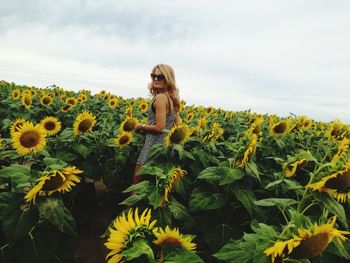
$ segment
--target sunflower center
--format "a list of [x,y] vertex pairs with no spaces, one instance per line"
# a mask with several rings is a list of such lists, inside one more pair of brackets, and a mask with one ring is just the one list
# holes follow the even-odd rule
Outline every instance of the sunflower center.
[[274,127],[275,134],[276,133],[284,133],[286,130],[286,123],[281,123],[277,125]]
[[79,123],[78,130],[81,132],[85,132],[91,128],[92,127],[92,123],[91,120],[87,119],[84,120]]
[[301,241],[300,245],[294,249],[291,255],[294,258],[307,258],[309,259],[317,256],[320,255],[323,250],[327,247],[329,242],[329,238],[327,233],[319,233],[319,234],[309,237]]
[[170,137],[170,141],[173,143],[179,143],[183,140],[185,136],[184,135],[184,131],[182,129],[179,129],[175,130],[173,134]]
[[119,143],[122,145],[127,144],[129,141],[129,137],[127,136],[123,136],[119,139]]
[[48,131],[54,130],[56,126],[54,122],[50,121],[46,122],[44,126],[46,130],[50,130]]
[[45,182],[42,188],[43,191],[52,191],[57,189],[61,186],[64,181],[64,179],[60,174],[56,173],[56,175],[51,177],[47,180]]
[[338,175],[337,177],[329,179],[325,184],[325,186],[332,189],[336,189],[341,192],[345,193],[349,192],[350,188],[350,170],[348,170]]
[[124,130],[127,131],[132,131],[134,128],[136,124],[134,121],[127,121],[124,125]]
[[51,98],[50,97],[46,97],[43,99],[43,103],[46,105],[47,105],[51,102]]
[[21,145],[27,148],[35,147],[35,146],[39,144],[40,140],[40,137],[38,133],[34,131],[28,131],[26,132],[25,132],[21,135],[20,140]]
[[24,104],[28,106],[31,105],[31,101],[29,97],[27,95],[24,100]]
[[64,111],[66,111],[70,109],[71,105],[72,104],[67,104],[69,105],[65,105],[63,108]]
[[167,237],[162,243],[161,245],[166,244],[174,245],[178,246],[182,246],[182,244],[180,240],[176,238],[172,237]]

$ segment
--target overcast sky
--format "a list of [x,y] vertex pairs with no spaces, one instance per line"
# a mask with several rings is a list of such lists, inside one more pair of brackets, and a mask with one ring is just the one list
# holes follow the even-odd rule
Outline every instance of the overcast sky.
[[181,96],[189,104],[212,106],[234,111],[250,109],[254,112],[276,114],[283,117],[291,113],[308,116],[317,120],[328,121],[339,119],[350,125],[350,1],[343,0],[285,0],[226,1],[218,0],[199,1],[181,0],[164,1],[160,0],[59,0],[0,0],[0,80],[43,87],[54,84],[70,90],[89,89],[94,93],[103,89],[125,97],[148,97],[149,70],[156,64],[165,63],[173,66]]

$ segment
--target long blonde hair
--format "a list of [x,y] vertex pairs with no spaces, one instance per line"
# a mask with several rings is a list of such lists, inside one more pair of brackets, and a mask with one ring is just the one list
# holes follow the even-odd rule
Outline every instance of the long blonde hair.
[[[180,106],[180,102],[179,91],[176,84],[174,71],[172,67],[168,65],[164,64],[159,64],[155,66],[154,66],[151,72],[152,73],[154,73],[157,68],[159,69],[161,73],[165,76],[165,83],[167,90],[168,93],[173,102],[173,105],[176,112],[178,111]],[[154,96],[157,94],[156,89],[153,85],[153,82],[151,82],[148,87],[152,95]]]

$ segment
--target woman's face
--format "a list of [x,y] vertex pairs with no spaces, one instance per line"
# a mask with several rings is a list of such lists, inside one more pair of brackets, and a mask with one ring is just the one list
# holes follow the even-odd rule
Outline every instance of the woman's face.
[[164,76],[159,69],[160,68],[156,68],[156,69],[152,75],[151,73],[153,83],[153,87],[157,89],[164,89],[166,83],[164,77]]

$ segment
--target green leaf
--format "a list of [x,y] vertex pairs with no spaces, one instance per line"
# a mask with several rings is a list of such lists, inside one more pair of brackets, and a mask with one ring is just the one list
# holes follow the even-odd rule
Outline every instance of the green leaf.
[[180,144],[174,144],[173,147],[174,150],[178,152],[179,158],[181,160],[185,159],[184,158],[184,153],[185,155],[184,150],[184,149],[182,145]]
[[209,246],[210,250],[213,252],[217,251],[217,250],[228,242],[233,235],[234,237],[234,232],[231,226],[223,224],[219,224],[209,229],[209,231],[205,231],[204,236],[206,242]]
[[226,200],[223,194],[221,193],[213,193],[215,192],[205,190],[203,187],[198,187],[193,190],[191,194],[189,203],[189,207],[191,211],[199,211],[216,209],[220,208],[224,206],[226,202]]
[[248,212],[251,216],[255,207],[254,200],[255,202],[255,197],[254,192],[250,189],[237,189],[233,188],[233,193],[237,199],[241,202],[244,207]]
[[92,150],[86,146],[85,145],[76,143],[77,144],[73,144],[73,149],[80,154],[86,159],[88,157]]
[[45,157],[43,160],[44,164],[52,169],[59,169],[59,170],[65,167],[66,165],[67,167],[67,163],[61,160],[62,159],[57,159],[49,157]]
[[293,199],[285,198],[269,198],[260,200],[254,202],[255,205],[260,206],[272,206],[285,207],[293,205],[297,203],[297,201]]
[[345,212],[344,207],[340,204],[333,198],[328,194],[316,192],[313,191],[312,193],[315,199],[319,201],[321,205],[322,205],[329,211],[333,214],[336,215],[345,227],[348,228],[347,219]]
[[164,255],[164,259],[163,263],[182,263],[186,262],[191,263],[204,263],[204,262],[198,255],[193,252],[180,247],[174,246],[164,246],[163,249]]
[[153,260],[154,258],[154,254],[152,248],[150,247],[145,239],[139,239],[133,242],[133,246],[131,248],[124,251],[123,251],[121,255],[128,261],[138,258],[142,255],[146,255],[149,260]]
[[[221,186],[224,185],[229,184],[236,181],[241,179],[245,174],[239,169],[232,169],[228,168],[230,169],[225,173],[223,173],[223,175],[220,179],[219,185]],[[219,167],[222,168],[226,168],[224,167]]]
[[10,179],[13,186],[14,187],[15,187],[20,184],[24,184],[29,183],[31,178],[30,179],[29,173],[30,175],[30,168],[24,165],[12,164],[11,166],[7,167],[4,168],[0,170],[0,179]]
[[137,171],[136,175],[153,175],[164,176],[163,171],[161,168],[153,166],[149,166],[145,165],[146,166],[142,166],[138,172]]
[[59,199],[49,198],[44,201],[38,204],[39,214],[41,219],[46,219],[54,226],[62,232],[72,236],[77,236],[76,232],[76,228],[75,221],[70,212],[63,204]]
[[223,261],[233,263],[245,263],[252,262],[254,247],[250,246],[250,244],[233,240],[230,240],[226,245],[221,248],[218,252],[213,255],[216,258]]
[[160,188],[159,190],[156,186],[151,186],[150,189],[150,191],[147,196],[148,199],[150,204],[156,209],[157,208],[161,205],[163,197],[163,193],[160,192]]
[[143,194],[139,195],[133,195],[129,197],[123,201],[118,204],[132,206],[139,202],[141,200],[145,198],[146,196],[146,194]]
[[199,174],[198,178],[201,179],[208,180],[206,181],[212,182],[219,181],[219,186],[229,184],[236,181],[240,179],[244,176],[244,173],[239,169],[231,169],[230,167],[220,166],[218,167],[209,167],[205,169]]
[[179,203],[173,196],[170,201],[168,206],[170,211],[175,219],[181,220],[185,221],[186,219],[187,221],[192,219],[186,207]]
[[13,244],[20,240],[24,238],[28,233],[37,223],[39,218],[37,212],[35,208],[28,209],[28,208],[21,210],[18,206],[17,202],[12,202],[4,209],[2,217],[2,224],[3,230],[6,236],[9,243]]
[[123,191],[123,193],[127,193],[133,191],[140,193],[144,193],[148,191],[149,183],[150,182],[146,180],[136,184],[133,184],[129,187]]

